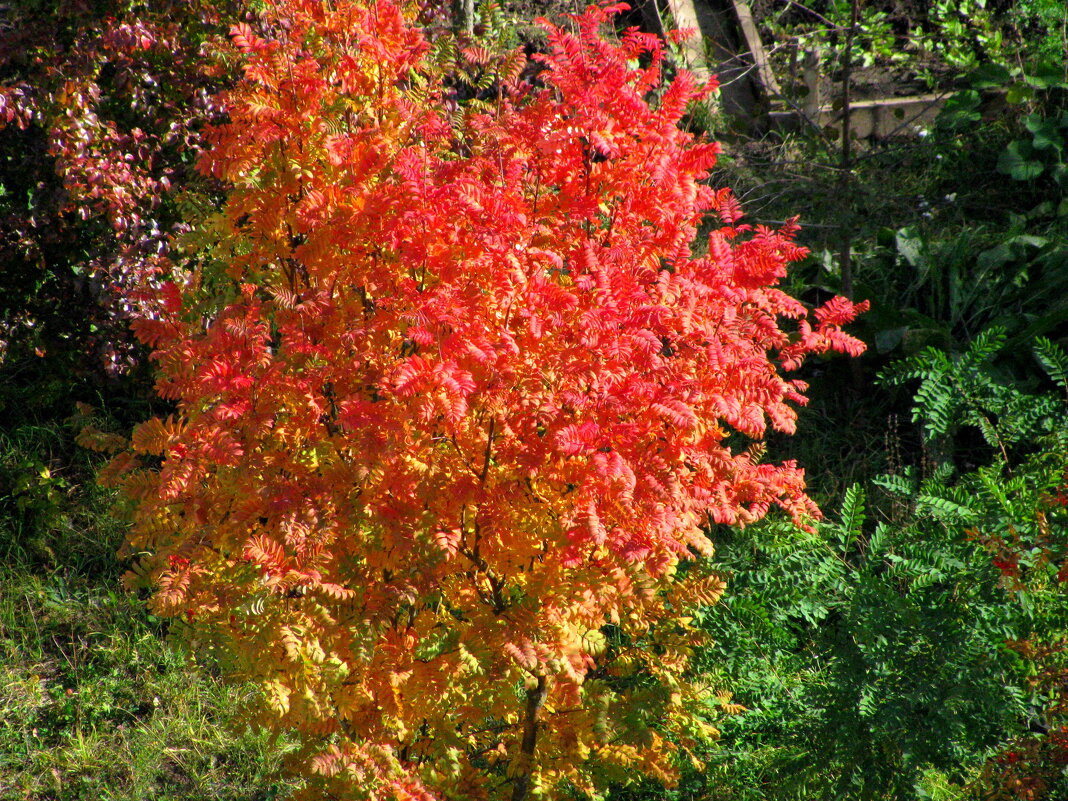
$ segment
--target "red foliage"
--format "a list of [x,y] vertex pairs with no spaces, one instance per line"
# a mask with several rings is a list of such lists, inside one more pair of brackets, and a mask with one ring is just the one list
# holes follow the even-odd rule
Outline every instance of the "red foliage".
[[[156,584],[155,610],[174,617],[195,608],[197,631],[263,687],[268,720],[301,731],[312,754],[313,792],[351,798],[522,798],[535,783],[551,798],[566,784],[591,791],[624,767],[671,779],[674,752],[707,733],[708,701],[684,679],[687,654],[698,638],[683,610],[718,598],[723,582],[696,563],[679,579],[678,563],[712,551],[708,523],[749,523],[779,505],[800,521],[816,513],[796,464],[761,464],[751,444],[772,428],[792,432],[803,385],[780,374],[813,352],[863,349],[840,329],[861,307],[836,298],[808,322],[806,308],[774,286],[803,251],[786,230],[741,226],[736,202],[704,184],[719,148],[678,129],[687,104],[707,93],[685,72],[663,87],[660,42],[633,29],[614,42],[599,33],[617,8],[590,8],[570,33],[546,23],[551,47],[537,87],[518,82],[517,53],[502,59],[495,98],[451,115],[428,43],[393,4],[277,0],[264,30],[236,26],[232,36],[245,57],[245,79],[222,98],[229,120],[211,130],[200,168],[229,186],[224,207],[185,242],[197,258],[146,299],[156,305],[136,330],[154,349],[161,395],[177,402],[177,418],[149,422],[134,435],[135,450],[163,459],[126,479],[137,506],[131,550],[152,553],[135,572]],[[691,245],[708,211],[723,221],[700,254]],[[779,325],[782,317],[800,321],[793,335]]]
[[[1042,801],[1056,797],[1057,789],[1063,785],[1065,767],[1068,763],[1068,701],[1068,639],[1061,630],[1058,616],[1051,632],[1048,628],[1021,640],[1010,640],[1006,644],[1026,664],[1027,687],[1042,704],[1034,712],[1028,731],[1012,739],[1000,753],[988,761],[976,784],[983,797],[995,801],[1014,799]],[[1006,590],[1039,598],[1068,591],[1068,543],[1064,535],[1068,528],[1068,518],[1062,499],[1068,488],[1068,474],[1058,470],[1042,491],[1036,493],[1033,534],[1025,538],[1015,526],[1009,525],[1008,535],[969,533],[991,553],[993,565],[1001,572]]]

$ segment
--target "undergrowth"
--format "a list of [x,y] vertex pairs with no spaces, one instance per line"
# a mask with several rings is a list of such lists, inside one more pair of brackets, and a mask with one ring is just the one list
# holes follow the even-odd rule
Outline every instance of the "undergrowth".
[[137,600],[118,589],[121,567],[115,555],[125,529],[111,514],[111,497],[86,479],[92,467],[72,451],[69,432],[57,423],[25,422],[0,437],[0,799],[42,801],[203,801],[268,801],[285,797],[287,788],[278,774],[287,749],[242,726],[238,710],[251,689],[222,682],[210,668],[165,641],[165,630]]

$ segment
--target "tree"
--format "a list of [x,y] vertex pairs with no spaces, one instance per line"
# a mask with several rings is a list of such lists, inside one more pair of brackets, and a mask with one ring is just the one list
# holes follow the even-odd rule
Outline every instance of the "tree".
[[[431,45],[394,4],[276,0],[260,30],[235,25],[232,38],[245,57],[245,79],[221,98],[229,120],[211,130],[200,168],[227,186],[225,206],[202,216],[184,242],[190,259],[139,298],[156,309],[134,325],[158,365],[158,392],[177,405],[174,417],[147,421],[112,465],[134,502],[132,581],[154,587],[152,606],[264,689],[261,723],[298,732],[305,744],[308,797],[514,799],[587,793],[636,769],[670,782],[678,755],[714,733],[717,698],[685,678],[688,653],[698,638],[685,610],[716,601],[724,584],[698,557],[712,553],[706,522],[746,523],[781,505],[798,521],[816,514],[796,464],[761,464],[759,443],[768,425],[791,432],[804,384],[779,375],[814,352],[863,349],[840,329],[861,307],[837,297],[814,314],[774,286],[802,254],[792,232],[742,226],[734,198],[703,183],[718,149],[677,127],[689,102],[707,92],[684,72],[664,87],[660,41],[632,29],[613,42],[598,32],[621,7],[590,8],[568,32],[546,22],[551,50],[532,79],[524,56]],[[456,68],[485,77],[479,96],[460,107],[453,89]],[[690,248],[707,211],[720,217],[703,256]]]

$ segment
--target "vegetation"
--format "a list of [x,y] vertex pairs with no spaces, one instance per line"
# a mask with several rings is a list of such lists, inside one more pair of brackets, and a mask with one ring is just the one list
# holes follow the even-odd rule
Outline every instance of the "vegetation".
[[278,775],[286,747],[233,725],[232,715],[251,689],[222,682],[217,674],[164,641],[165,625],[119,587],[120,570],[115,555],[127,528],[113,515],[114,497],[93,485],[94,464],[73,447],[73,430],[58,424],[23,424],[3,437],[0,461],[0,706],[0,798],[9,799],[267,799],[277,797],[286,784]]
[[[554,798],[603,789],[611,778],[642,771],[665,779],[710,726],[720,704],[684,672],[694,638],[688,607],[718,598],[723,582],[693,557],[712,553],[702,523],[755,521],[776,505],[801,525],[811,510],[794,465],[768,463],[755,454],[767,428],[791,432],[805,385],[780,377],[814,354],[863,349],[841,329],[865,306],[836,297],[811,313],[774,287],[801,251],[791,243],[792,228],[747,232],[729,192],[703,186],[719,148],[678,128],[682,113],[703,93],[684,72],[664,86],[660,40],[631,29],[615,45],[601,36],[612,10],[592,9],[575,19],[576,34],[547,24],[549,51],[531,64],[520,49],[494,60],[474,48],[436,51],[396,6],[278,2],[258,29],[234,27],[246,74],[223,98],[228,120],[209,129],[199,168],[224,186],[223,207],[198,219],[181,244],[194,258],[171,268],[133,329],[152,350],[159,394],[176,402],[175,414],[143,422],[109,467],[134,503],[130,583],[152,591],[151,607],[211,647],[229,671],[255,680],[263,689],[262,725],[299,734],[306,760],[307,798]],[[462,116],[449,108],[441,67],[458,58],[487,73],[494,96],[469,100]],[[704,256],[692,257],[689,244],[707,211],[721,218]],[[538,87],[519,79],[530,67],[540,67]]]
[[[701,116],[730,141],[710,181],[736,189],[749,219],[778,226],[800,211],[798,242],[812,251],[783,278],[783,289],[812,308],[843,292],[872,306],[850,329],[869,345],[857,361],[811,358],[796,374],[812,384],[794,436],[768,436],[767,461],[798,460],[827,519],[806,530],[775,514],[748,525],[709,524],[716,555],[696,567],[727,586],[720,601],[695,611],[687,638],[701,641],[682,680],[706,691],[705,727],[655,727],[608,705],[618,729],[664,738],[659,751],[684,750],[689,759],[644,766],[679,773],[679,785],[668,789],[629,770],[604,772],[614,799],[1052,799],[1068,796],[1068,706],[1065,702],[1068,546],[1068,201],[1068,83],[1062,2],[963,4],[865,3],[853,24],[852,3],[753,4],[760,23],[782,46],[773,53],[786,92],[803,91],[790,80],[790,41],[820,45],[821,71],[832,86],[870,88],[891,83],[952,94],[943,114],[917,137],[844,144],[826,130],[744,139],[714,117]],[[226,187],[192,170],[206,125],[224,121],[210,98],[242,73],[225,32],[237,21],[266,37],[261,5],[72,3],[49,15],[28,0],[8,12],[18,24],[4,28],[0,82],[0,243],[6,264],[1,302],[5,349],[0,371],[0,711],[0,799],[178,798],[287,799],[300,790],[292,742],[246,726],[263,700],[264,685],[224,682],[233,664],[205,647],[208,628],[164,621],[118,587],[129,562],[113,558],[127,532],[116,498],[91,480],[103,462],[74,444],[75,436],[112,448],[140,421],[175,411],[153,395],[145,353],[127,331],[129,313],[153,295],[131,296],[122,287],[161,287],[154,274],[187,251],[209,265],[228,259],[221,244],[248,220],[214,217]],[[428,4],[419,12],[438,48],[445,100],[459,109],[494,103],[503,46],[544,47],[524,19],[517,37],[504,9],[491,9],[459,47],[447,48],[448,10]],[[647,665],[608,690],[657,710],[655,644],[637,639]],[[198,304],[241,302],[210,295],[227,280],[221,267]],[[609,625],[600,631],[607,648],[621,648],[620,634]],[[537,85],[544,79],[527,69],[516,80]],[[165,638],[180,629],[188,636],[180,648]]]

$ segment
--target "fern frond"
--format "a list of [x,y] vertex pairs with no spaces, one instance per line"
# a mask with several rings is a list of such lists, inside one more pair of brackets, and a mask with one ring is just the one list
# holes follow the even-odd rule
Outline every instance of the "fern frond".
[[970,522],[976,519],[977,515],[976,511],[967,506],[947,498],[928,494],[921,494],[916,497],[917,509],[926,512],[940,521],[947,524],[953,525],[963,522]]
[[843,537],[843,547],[847,552],[851,543],[857,539],[861,534],[866,517],[866,493],[859,484],[854,484],[846,490],[840,514],[840,518]]
[[1034,347],[1034,355],[1045,371],[1056,384],[1068,393],[1068,356],[1062,348],[1048,339],[1044,338],[1037,338]]
[[878,476],[872,480],[872,483],[882,488],[892,495],[903,497],[911,496],[915,488],[910,471],[906,471],[905,475],[890,474]]
[[971,344],[965,354],[964,358],[967,362],[977,365],[987,363],[1004,348],[1007,337],[1005,329],[999,326],[992,326],[979,334]]

